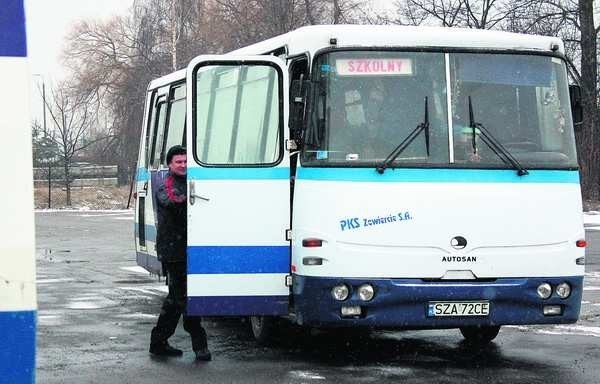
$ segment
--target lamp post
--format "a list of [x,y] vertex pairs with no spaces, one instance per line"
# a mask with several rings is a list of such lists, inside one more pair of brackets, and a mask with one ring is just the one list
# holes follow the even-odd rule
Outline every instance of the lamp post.
[[45,83],[44,78],[42,74],[33,74],[33,76],[39,76],[42,80],[42,90],[43,110],[43,125],[44,137],[47,137],[46,113],[46,108],[45,87]]

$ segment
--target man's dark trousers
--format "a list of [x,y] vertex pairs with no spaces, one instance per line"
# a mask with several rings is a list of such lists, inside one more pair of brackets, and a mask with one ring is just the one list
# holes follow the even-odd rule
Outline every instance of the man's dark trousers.
[[182,262],[168,262],[164,264],[168,281],[168,294],[163,303],[157,324],[153,329],[151,335],[151,344],[156,344],[165,343],[169,337],[173,335],[176,329],[180,317],[183,313],[183,323],[184,329],[191,335],[193,351],[198,351],[207,347],[207,338],[206,333],[201,324],[200,317],[186,316],[187,284],[186,285],[187,276],[186,263]]

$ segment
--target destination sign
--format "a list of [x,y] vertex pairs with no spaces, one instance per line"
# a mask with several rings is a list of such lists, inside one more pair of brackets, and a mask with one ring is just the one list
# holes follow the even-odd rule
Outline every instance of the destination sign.
[[393,58],[386,59],[380,58],[374,59],[363,58],[359,59],[336,59],[336,65],[337,75],[344,76],[384,75],[412,75],[413,71],[411,59],[391,59]]

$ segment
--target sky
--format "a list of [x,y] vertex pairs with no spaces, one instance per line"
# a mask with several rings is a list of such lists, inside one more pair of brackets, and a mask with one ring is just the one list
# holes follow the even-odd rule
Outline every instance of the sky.
[[63,48],[65,38],[71,26],[78,21],[88,19],[108,18],[114,15],[125,14],[134,0],[25,0],[28,46],[28,54],[32,73],[38,73],[51,78],[59,78],[64,75],[59,58]]
[[25,5],[28,49],[28,56],[30,67],[30,73],[42,76],[32,75],[31,92],[31,107],[32,117],[41,122],[42,110],[42,100],[38,87],[42,80],[46,85],[47,92],[50,84],[65,77],[65,71],[60,60],[65,38],[73,24],[78,21],[88,19],[108,18],[114,15],[121,15],[126,14],[128,9],[132,4],[134,0],[24,0]]
[[[64,45],[66,36],[75,22],[87,19],[105,19],[115,15],[125,15],[134,0],[25,0],[28,48],[28,55],[32,74],[38,74],[32,76],[31,96],[32,112],[33,118],[41,122],[43,100],[38,89],[43,78],[47,92],[50,84],[65,77],[66,73],[61,62],[60,58]],[[384,8],[392,2],[388,0],[372,0],[373,5],[377,8]]]

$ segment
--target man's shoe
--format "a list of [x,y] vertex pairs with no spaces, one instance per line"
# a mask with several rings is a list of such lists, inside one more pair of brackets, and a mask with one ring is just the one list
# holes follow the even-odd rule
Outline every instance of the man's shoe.
[[171,346],[166,342],[162,343],[151,344],[150,347],[149,352],[154,355],[161,356],[175,357],[182,356],[183,352],[180,350]]
[[199,350],[195,351],[194,350],[196,358],[195,356],[196,361],[211,361],[212,357],[210,351],[206,348]]

